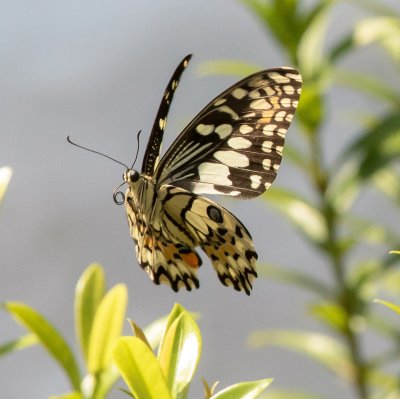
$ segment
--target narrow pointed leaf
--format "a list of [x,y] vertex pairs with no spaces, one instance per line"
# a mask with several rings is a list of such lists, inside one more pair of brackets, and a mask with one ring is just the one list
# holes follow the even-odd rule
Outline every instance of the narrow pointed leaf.
[[207,381],[203,378],[202,377],[203,388],[204,386],[205,399],[210,399],[211,397],[214,393],[218,384],[219,384],[219,381],[214,382],[211,388]]
[[78,392],[69,392],[71,393],[61,394],[63,395],[50,396],[49,399],[83,399],[82,395]]
[[88,369],[90,373],[95,374],[107,369],[110,365],[111,357],[111,352],[117,338],[121,335],[127,302],[127,290],[125,284],[118,284],[111,289],[104,297],[99,305],[93,322],[92,331],[90,337],[88,356]]
[[278,390],[268,390],[268,393],[262,396],[260,399],[326,399],[325,397],[319,396],[313,394],[300,392],[296,391]]
[[400,96],[397,90],[393,87],[388,85],[381,80],[375,79],[368,75],[363,74],[358,70],[355,74],[347,70],[343,70],[339,68],[334,68],[332,71],[334,80],[338,83],[345,86],[359,90],[361,92],[377,98],[397,107],[400,105]]
[[161,343],[158,357],[161,368],[166,378],[171,395],[175,398],[183,398],[193,377],[198,364],[201,352],[201,337],[199,329],[196,323],[189,313],[184,310],[168,327]]
[[265,379],[256,381],[248,382],[244,382],[236,384],[222,390],[211,397],[210,399],[250,399],[257,398],[271,383],[273,379]]
[[335,330],[343,333],[348,325],[348,318],[346,313],[343,308],[336,304],[338,303],[325,301],[311,306],[311,312],[314,316],[316,318],[320,320]]
[[307,291],[311,291],[323,298],[335,298],[335,294],[330,287],[321,281],[309,274],[304,273],[298,270],[288,268],[275,265],[262,263],[258,263],[259,270],[258,271],[259,275],[263,276],[287,283],[292,284],[296,286],[304,289]]
[[112,353],[112,357],[122,376],[125,382],[136,399],[173,399],[168,389],[165,379],[158,362],[153,353],[143,341],[136,337],[120,337],[117,341]]
[[327,236],[327,231],[324,219],[319,210],[311,205],[296,194],[282,189],[271,188],[266,195],[261,197],[271,204],[283,214],[300,230],[310,239],[314,242],[323,242]]
[[378,17],[368,18],[361,21],[357,24],[354,33],[354,41],[359,45],[367,45],[377,41],[379,43],[384,47],[395,62],[400,63],[400,22],[398,17],[380,16]]
[[0,357],[9,353],[29,347],[38,343],[39,342],[37,337],[36,334],[29,334],[22,336],[14,340],[9,341],[0,345]]
[[175,303],[173,308],[169,314],[167,319],[163,333],[163,336],[161,340],[158,352],[158,358],[163,344],[162,342],[170,327],[175,321],[177,319],[185,312],[185,309],[180,304],[176,303]]
[[346,149],[345,157],[354,157],[355,154],[360,158],[358,170],[358,179],[366,179],[370,177],[379,170],[385,167],[391,162],[397,160],[400,154],[400,114],[396,111],[384,116]]
[[152,348],[148,340],[147,339],[145,334],[143,330],[135,323],[132,320],[128,319],[129,322],[131,326],[133,332],[135,336],[142,340],[144,343],[148,345],[151,350]]
[[70,381],[71,385],[75,390],[79,391],[80,381],[80,375],[77,363],[70,348],[65,340],[52,324],[34,309],[22,303],[16,302],[6,302],[5,307],[17,322],[23,326],[29,331],[35,334],[40,342],[61,366],[66,373]]
[[249,336],[248,341],[249,345],[253,348],[257,348],[268,345],[280,346],[306,355],[316,360],[323,365],[333,371],[338,375],[346,380],[354,378],[354,369],[347,349],[337,341],[327,335],[298,331],[272,330],[270,331],[255,331]]
[[102,266],[96,263],[92,263],[84,272],[78,281],[75,293],[75,304],[74,308],[75,314],[75,322],[77,339],[80,344],[84,357],[87,363],[88,356],[90,335],[92,328],[94,318],[99,304],[104,295],[105,278]]
[[375,299],[374,302],[381,304],[385,306],[398,314],[400,314],[400,306],[384,300],[379,299]]
[[8,186],[10,180],[12,175],[12,169],[9,167],[1,167],[0,170],[0,204],[2,201]]
[[299,44],[297,56],[298,56],[299,68],[306,79],[312,78],[319,74],[323,68],[325,61],[323,52],[324,44],[328,22],[329,10],[329,2],[326,2],[326,7],[320,8],[318,13],[309,24],[306,31],[304,33]]

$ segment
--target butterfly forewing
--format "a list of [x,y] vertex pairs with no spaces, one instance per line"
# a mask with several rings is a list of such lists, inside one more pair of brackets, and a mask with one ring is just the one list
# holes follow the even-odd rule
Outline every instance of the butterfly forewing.
[[181,133],[162,159],[156,171],[156,181],[160,184],[172,184],[200,194],[221,194],[235,196],[239,198],[249,198],[257,196],[264,192],[274,180],[281,161],[285,135],[297,106],[301,90],[301,77],[297,71],[291,68],[275,68],[254,74],[237,83],[225,91],[208,104]]
[[169,82],[166,88],[161,101],[146,149],[142,165],[142,173],[150,176],[153,175],[155,169],[158,164],[162,141],[167,121],[167,117],[172,100],[182,74],[188,65],[191,55],[187,55],[181,62],[176,69]]

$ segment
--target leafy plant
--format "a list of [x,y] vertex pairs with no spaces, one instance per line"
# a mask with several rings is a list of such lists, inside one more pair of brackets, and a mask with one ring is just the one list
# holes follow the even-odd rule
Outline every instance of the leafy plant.
[[[317,299],[310,308],[311,316],[323,325],[328,334],[305,331],[284,331],[280,330],[256,331],[249,336],[249,343],[254,349],[267,345],[278,345],[305,354],[330,370],[351,386],[356,398],[395,397],[400,395],[398,378],[386,371],[389,364],[400,355],[397,329],[387,321],[379,318],[372,300],[378,290],[384,288],[398,294],[398,286],[387,284],[399,275],[394,256],[378,255],[360,260],[352,256],[367,246],[396,246],[400,241],[399,235],[388,226],[372,220],[371,215],[361,216],[356,204],[367,186],[377,188],[393,206],[399,206],[400,188],[397,171],[400,152],[400,91],[380,73],[377,77],[367,76],[360,65],[355,72],[342,69],[341,60],[374,42],[383,48],[381,57],[388,55],[396,71],[400,65],[400,18],[396,11],[382,6],[381,2],[360,1],[352,2],[372,15],[356,24],[351,31],[342,33],[340,38],[328,45],[326,40],[330,18],[338,2],[326,0],[316,1],[309,5],[300,0],[242,0],[243,5],[254,14],[269,37],[273,37],[291,64],[297,66],[303,77],[304,83],[297,116],[302,143],[296,147],[287,143],[285,147],[285,158],[291,161],[300,175],[297,179],[313,189],[309,195],[272,187],[262,199],[276,208],[294,227],[312,249],[322,255],[333,280],[329,283],[323,282],[311,274],[278,265],[264,264],[262,274],[299,287],[313,293]],[[379,113],[360,119],[359,134],[329,163],[323,145],[323,135],[329,125],[329,113],[334,112],[336,119],[341,113],[340,104],[336,104],[331,112],[327,94],[336,85],[358,91],[380,104]],[[220,73],[224,70],[247,73],[260,67],[236,61],[210,62],[203,66],[203,73]],[[368,355],[362,343],[363,334],[367,329],[384,339],[390,346],[389,354]],[[277,397],[290,398],[292,394],[282,391]]]
[[[75,295],[75,317],[76,335],[86,367],[86,373],[83,377],[71,347],[53,325],[41,314],[27,305],[19,302],[5,302],[4,307],[18,323],[28,330],[28,334],[16,340],[0,346],[0,355],[37,344],[42,345],[62,369],[70,383],[71,389],[68,393],[51,397],[51,399],[99,399],[106,398],[120,376],[124,379],[129,389],[126,393],[137,399],[186,399],[200,358],[202,342],[199,329],[192,315],[181,306],[176,304],[169,315],[156,321],[143,330],[135,322],[130,321],[134,336],[121,336],[127,301],[127,291],[125,285],[118,284],[105,293],[105,281],[103,269],[99,264],[90,264],[77,283]],[[204,381],[206,399],[256,398],[272,382],[271,378],[257,381],[239,383],[214,394],[216,384],[211,387]],[[158,346],[157,357],[152,351]]]
[[119,377],[118,372],[111,361],[111,352],[116,339],[121,335],[127,301],[127,291],[125,285],[121,284],[116,285],[105,294],[105,285],[104,272],[99,264],[91,264],[82,275],[77,284],[75,296],[75,317],[76,335],[86,367],[86,373],[83,377],[78,366],[78,362],[71,347],[53,325],[42,314],[22,302],[5,302],[4,307],[18,323],[28,330],[29,334],[15,341],[12,347],[9,343],[1,347],[8,350],[24,348],[35,343],[42,345],[62,369],[69,381],[71,388],[71,392],[61,395],[53,396],[52,399],[104,399]]

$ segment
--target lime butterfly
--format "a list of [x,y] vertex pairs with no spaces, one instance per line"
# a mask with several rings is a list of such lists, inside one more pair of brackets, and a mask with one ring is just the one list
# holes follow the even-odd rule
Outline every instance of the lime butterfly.
[[173,290],[199,288],[197,273],[202,261],[195,247],[200,247],[208,256],[222,284],[250,293],[252,281],[257,275],[255,265],[257,257],[251,236],[245,226],[231,213],[223,207],[201,194],[215,194],[231,196],[242,199],[253,198],[263,193],[275,179],[281,161],[285,135],[297,106],[301,90],[301,76],[296,70],[286,67],[275,68],[255,73],[238,82],[217,96],[186,126],[160,160],[160,150],[170,105],[181,75],[192,56],[188,55],[179,64],[164,93],[145,152],[141,173],[132,169],[127,169],[123,177],[128,186],[125,196],[125,206],[131,235],[135,243],[138,262],[156,284],[164,283],[170,285]]

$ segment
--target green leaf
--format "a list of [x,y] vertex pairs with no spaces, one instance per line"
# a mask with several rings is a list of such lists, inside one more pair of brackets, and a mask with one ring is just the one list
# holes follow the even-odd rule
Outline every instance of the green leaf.
[[263,276],[287,283],[289,283],[301,288],[305,289],[307,291],[311,291],[323,298],[335,298],[335,295],[331,288],[322,282],[312,276],[297,270],[278,266],[270,264],[262,263],[258,263],[258,272],[260,276]]
[[[248,7],[261,21],[263,25],[269,32],[273,34],[275,39],[282,47],[286,49],[292,62],[296,59],[296,51],[298,46],[298,42],[303,32],[303,22],[302,18],[298,13],[297,0],[287,0],[271,1],[267,2],[258,0],[242,0],[242,3]],[[290,29],[286,28],[290,25]]]
[[88,369],[90,373],[95,374],[107,369],[110,365],[111,357],[111,352],[117,338],[121,335],[127,302],[127,290],[125,284],[118,284],[111,289],[103,298],[99,305],[93,322],[92,331],[90,336],[88,356]]
[[257,398],[271,383],[273,379],[263,379],[256,381],[239,383],[226,388],[211,397],[210,399],[250,399]]
[[[166,330],[169,316],[164,316],[149,324],[148,326],[143,329],[143,331],[151,347],[151,348],[155,349],[160,343],[164,333]],[[189,312],[195,320],[199,319],[200,317],[199,313],[193,312]],[[179,304],[174,306],[180,306]]]
[[0,203],[2,202],[10,180],[12,175],[12,169],[9,167],[1,167],[0,170]]
[[337,213],[342,215],[348,212],[348,211],[352,206],[359,195],[361,187],[361,182],[358,176],[358,164],[354,159],[346,161],[342,160],[342,164],[330,180],[326,193],[327,202],[335,209]]
[[83,399],[82,395],[78,392],[74,391],[76,392],[72,392],[61,395],[51,396],[50,395],[49,399]]
[[143,341],[136,337],[120,337],[117,341],[112,353],[112,357],[122,376],[125,382],[136,399],[173,399],[168,389],[164,376],[156,358],[153,353]]
[[325,241],[327,236],[327,231],[323,216],[321,215],[320,211],[308,203],[295,193],[276,188],[271,188],[266,195],[262,197],[262,198],[270,203],[283,214],[303,233],[314,242],[321,243]]
[[147,339],[145,334],[143,330],[134,322],[132,320],[128,319],[129,322],[131,326],[133,332],[135,336],[141,339],[144,343],[148,345],[151,350],[152,348],[152,347]]
[[367,179],[379,170],[385,167],[391,162],[397,160],[400,154],[400,114],[396,111],[387,115],[382,118],[364,134],[351,145],[346,151],[346,155],[351,155],[358,154],[361,159],[359,164],[358,177],[361,179]]
[[311,313],[318,319],[322,321],[329,326],[335,330],[343,333],[346,329],[348,324],[348,318],[346,313],[343,308],[336,303],[332,302],[325,301],[317,304],[311,305]]
[[379,17],[365,18],[356,25],[354,33],[354,40],[358,45],[363,46],[376,42],[380,43],[386,50],[396,63],[400,63],[400,22],[398,17],[380,16]]
[[210,61],[201,63],[198,70],[200,76],[208,76],[221,75],[228,76],[243,77],[254,73],[263,69],[263,68],[257,65],[246,62],[235,60],[218,60],[216,61]]
[[313,394],[300,392],[296,391],[278,390],[268,390],[268,393],[259,398],[262,399],[325,399],[324,397],[315,395]]
[[345,380],[354,379],[354,368],[348,350],[337,341],[330,337],[322,334],[299,331],[276,330],[266,331],[259,330],[251,333],[248,339],[248,343],[252,348],[256,349],[260,347],[269,345],[280,346],[303,354],[309,356],[334,372]]
[[162,345],[162,339],[163,341],[165,335],[167,334],[168,330],[171,326],[180,316],[186,312],[185,308],[179,304],[175,303],[173,308],[169,314],[165,325],[163,335],[159,349],[158,354],[158,358],[160,353]]
[[400,181],[398,177],[398,173],[395,172],[395,165],[393,165],[393,170],[389,167],[379,170],[373,175],[372,179],[375,187],[376,187],[394,202],[395,204],[400,205]]
[[175,398],[185,398],[188,387],[193,377],[198,364],[201,352],[201,335],[198,327],[196,323],[189,313],[179,306],[181,313],[178,317],[174,317],[178,310],[176,304],[172,312],[173,322],[168,327],[161,343],[158,357],[161,368],[166,378],[171,395]]
[[120,377],[120,373],[113,363],[108,368],[96,374],[87,374],[84,378],[81,384],[82,395],[86,398],[91,399],[101,399],[106,398],[109,392],[116,382]]
[[0,357],[14,351],[24,349],[38,343],[38,339],[36,335],[37,334],[28,334],[18,338],[5,343],[0,345]]
[[219,384],[219,381],[214,382],[211,388],[207,381],[203,378],[202,377],[202,381],[204,389],[205,399],[210,399],[211,397],[214,393],[218,384]]
[[166,327],[168,320],[168,316],[164,316],[149,324],[147,327],[145,327],[143,331],[151,347],[151,348],[155,349],[159,344],[166,329]]
[[79,391],[80,389],[80,374],[77,363],[71,350],[67,343],[53,325],[40,314],[29,306],[19,302],[6,302],[5,307],[15,320],[31,332],[35,334],[40,342],[61,366],[66,373],[74,390]]
[[76,333],[77,339],[80,344],[86,363],[88,359],[89,343],[93,322],[98,306],[104,295],[105,278],[102,266],[96,263],[92,263],[86,269],[78,281],[75,292],[75,307],[74,305],[75,317]]
[[320,126],[325,115],[325,104],[320,85],[305,82],[303,85],[302,92],[297,112],[296,114],[298,117],[307,134],[311,136],[315,134]]
[[344,71],[337,67],[331,71],[334,80],[339,84],[355,89],[372,96],[378,99],[386,102],[393,106],[400,107],[400,96],[397,90],[392,86],[387,85],[381,81],[361,73],[360,71],[355,72],[347,71],[349,70]]
[[379,299],[375,299],[374,302],[381,304],[385,306],[398,314],[400,314],[400,306],[384,300]]
[[318,8],[318,13],[314,15],[313,19],[309,23],[306,30],[303,34],[299,43],[297,55],[300,69],[305,81],[315,79],[315,77],[319,75],[324,68],[326,61],[323,52],[328,20],[330,2],[322,3],[326,6]]

